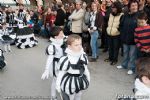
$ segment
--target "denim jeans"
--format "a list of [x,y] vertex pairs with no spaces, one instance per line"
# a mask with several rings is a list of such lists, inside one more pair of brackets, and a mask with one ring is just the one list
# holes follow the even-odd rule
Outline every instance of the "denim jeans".
[[135,71],[135,63],[137,56],[137,50],[136,45],[129,45],[123,44],[124,60],[123,58],[122,66],[126,69],[128,68],[128,69],[133,71],[134,73]]
[[91,33],[91,39],[90,43],[92,51],[92,58],[97,58],[98,54],[98,46],[97,42],[99,35],[98,31],[95,31]]
[[40,35],[46,37],[50,37],[51,34],[50,33],[51,29],[50,31],[50,27],[46,27],[42,26],[41,29]]

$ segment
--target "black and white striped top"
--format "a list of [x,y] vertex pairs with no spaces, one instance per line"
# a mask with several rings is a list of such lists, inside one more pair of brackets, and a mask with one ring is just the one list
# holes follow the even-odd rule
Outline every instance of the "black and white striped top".
[[56,83],[57,86],[60,85],[61,90],[65,92],[65,93],[70,95],[71,94],[77,93],[88,88],[90,80],[90,75],[89,71],[87,67],[88,61],[86,54],[83,51],[83,53],[79,55],[77,53],[77,55],[70,52],[70,54],[67,53],[67,56],[62,56],[64,57],[60,58],[58,69],[59,69],[59,72]]
[[15,27],[16,25],[15,17],[15,13],[14,12],[10,12],[12,13],[9,13],[8,18],[9,16],[8,24],[9,22],[9,27]]
[[18,19],[23,21],[22,23],[20,22],[17,23],[20,24],[26,25],[27,21],[26,23],[26,15],[25,11],[21,10],[19,10],[18,14],[17,18],[18,16]]

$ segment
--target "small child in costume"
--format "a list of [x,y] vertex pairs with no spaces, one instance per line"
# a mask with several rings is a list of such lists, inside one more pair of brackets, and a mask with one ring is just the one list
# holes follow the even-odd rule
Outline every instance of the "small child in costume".
[[3,54],[3,52],[0,48],[0,70],[1,70],[6,66],[6,62]]
[[63,30],[59,27],[55,27],[53,28],[52,29],[52,37],[50,38],[50,42],[51,42],[49,46],[47,47],[46,52],[48,56],[46,65],[44,73],[42,75],[41,79],[43,79],[43,80],[47,78],[48,80],[49,74],[52,78],[51,91],[51,98],[52,96],[51,100],[57,100],[56,95],[56,87],[55,89],[56,85],[55,87],[56,82],[56,78],[58,73],[57,64],[61,56],[63,56],[64,52],[63,51],[65,48],[64,44],[65,42],[66,37],[64,35]]
[[0,30],[1,40],[4,45],[4,51],[7,52],[11,52],[11,48],[10,44],[13,43],[14,40],[10,37],[10,31],[7,27],[6,23],[3,23],[1,29]]
[[82,40],[80,36],[73,34],[68,36],[67,43],[66,55],[60,58],[58,69],[59,69],[59,73],[56,82],[56,88],[58,92],[62,95],[63,100],[81,100],[81,97],[82,91],[87,89],[89,85],[90,81],[90,75],[89,71],[87,67],[88,61],[87,57],[84,51],[83,52],[82,44]]
[[138,75],[135,81],[135,90],[134,88],[135,92],[135,96],[136,100],[150,100],[150,58],[148,57],[142,57],[144,58],[140,58],[137,64],[137,75]]

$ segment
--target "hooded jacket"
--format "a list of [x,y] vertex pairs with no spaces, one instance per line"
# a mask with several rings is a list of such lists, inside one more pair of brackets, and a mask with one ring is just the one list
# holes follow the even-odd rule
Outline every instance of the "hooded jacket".
[[148,87],[138,79],[136,79],[135,82],[135,86],[136,90],[137,90],[135,94],[136,100],[150,100],[150,88]]

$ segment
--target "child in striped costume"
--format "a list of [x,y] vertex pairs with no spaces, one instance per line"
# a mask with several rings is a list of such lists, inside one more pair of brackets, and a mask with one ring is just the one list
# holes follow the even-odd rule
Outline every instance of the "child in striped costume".
[[53,28],[52,29],[52,37],[50,38],[50,42],[51,42],[49,46],[47,47],[46,52],[48,56],[45,69],[44,73],[42,75],[41,79],[43,79],[43,80],[47,78],[48,80],[49,74],[52,78],[51,91],[51,98],[52,96],[51,100],[57,100],[56,95],[56,88],[55,88],[57,73],[58,75],[57,63],[59,60],[62,55],[63,57],[63,49],[65,48],[64,45],[63,46],[66,37],[65,37],[63,32],[61,28],[59,27],[55,27]]
[[56,83],[56,90],[57,88],[58,92],[61,92],[63,100],[80,100],[81,98],[82,91],[87,89],[89,85],[90,79],[90,75],[89,71],[87,67],[88,61],[87,57],[84,51],[83,50],[82,46],[81,37],[77,35],[73,34],[69,36],[68,35],[67,44],[68,46],[66,50],[66,55],[60,58],[58,69],[59,69],[59,72]]
[[8,30],[6,23],[3,23],[1,28],[0,29],[1,41],[4,46],[4,52],[11,52],[11,48],[10,44],[14,42],[12,41],[14,41],[10,35],[10,31],[12,30]]

